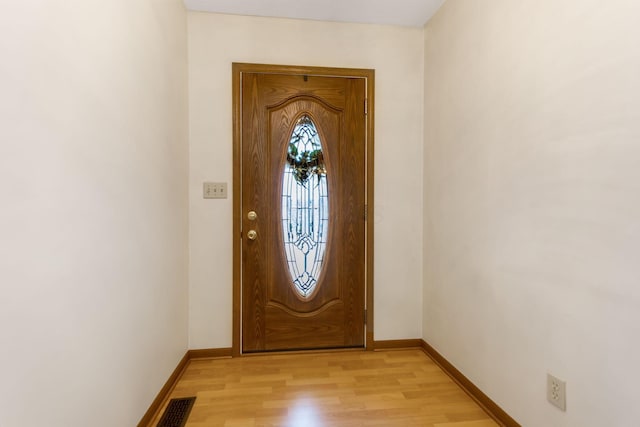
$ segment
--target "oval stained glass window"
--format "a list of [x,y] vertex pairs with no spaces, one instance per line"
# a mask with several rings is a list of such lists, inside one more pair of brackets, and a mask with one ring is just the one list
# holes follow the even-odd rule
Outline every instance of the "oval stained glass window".
[[283,238],[286,260],[294,289],[301,298],[308,298],[313,294],[322,270],[327,241],[328,223],[328,194],[327,178],[322,145],[315,123],[308,115],[304,115],[296,122],[289,141],[283,179],[282,204],[282,222]]

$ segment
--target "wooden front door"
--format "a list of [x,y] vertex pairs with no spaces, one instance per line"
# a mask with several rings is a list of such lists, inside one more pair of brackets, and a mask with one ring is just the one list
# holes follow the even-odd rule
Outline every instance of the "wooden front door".
[[237,195],[240,215],[241,336],[242,352],[324,348],[363,347],[365,343],[365,303],[367,264],[367,131],[366,78],[329,75],[330,68],[321,73],[307,72],[244,71],[239,73],[240,105],[236,110],[236,128],[240,133],[238,152],[241,184]]

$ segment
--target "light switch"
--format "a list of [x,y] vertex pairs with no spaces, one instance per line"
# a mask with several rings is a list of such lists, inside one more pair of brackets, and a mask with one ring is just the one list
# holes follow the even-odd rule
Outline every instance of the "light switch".
[[227,198],[227,182],[219,183],[205,182],[203,186],[203,198],[208,199],[222,199]]

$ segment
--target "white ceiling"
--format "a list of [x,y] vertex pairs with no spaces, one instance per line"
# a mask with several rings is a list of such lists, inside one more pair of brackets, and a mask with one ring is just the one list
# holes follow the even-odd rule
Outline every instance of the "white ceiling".
[[328,21],[368,23],[422,27],[446,0],[183,0],[189,10],[241,15],[292,18]]

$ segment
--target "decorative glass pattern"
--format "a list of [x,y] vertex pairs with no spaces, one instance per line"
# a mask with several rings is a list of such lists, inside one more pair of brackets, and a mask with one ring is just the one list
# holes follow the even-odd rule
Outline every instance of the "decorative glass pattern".
[[326,247],[328,226],[328,210],[327,177],[320,138],[313,120],[305,114],[297,121],[290,138],[284,172],[282,199],[282,224],[285,253],[290,274],[295,291],[303,298],[309,297],[315,289],[322,269]]

